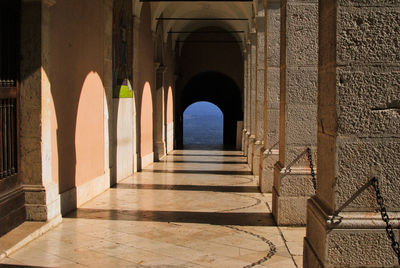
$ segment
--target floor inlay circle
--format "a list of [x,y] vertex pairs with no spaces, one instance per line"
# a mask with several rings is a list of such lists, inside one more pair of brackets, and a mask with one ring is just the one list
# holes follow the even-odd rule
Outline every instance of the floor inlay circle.
[[270,249],[267,255],[257,261],[243,267],[244,268],[248,268],[253,267],[260,264],[265,262],[275,255],[276,251],[276,247],[271,241],[266,238],[262,236],[249,231],[243,230],[234,226],[225,225],[225,227],[241,232],[242,232],[257,238],[268,244],[268,245]]

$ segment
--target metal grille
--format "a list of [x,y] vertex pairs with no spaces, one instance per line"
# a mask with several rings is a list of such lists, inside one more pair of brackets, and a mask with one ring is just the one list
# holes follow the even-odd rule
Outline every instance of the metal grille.
[[0,179],[4,179],[17,174],[18,144],[18,119],[17,121],[18,95],[19,68],[20,62],[19,57],[20,42],[19,38],[20,32],[20,0],[13,1],[0,1]]
[[0,154],[1,158],[0,169],[0,180],[16,174],[17,172],[17,159],[16,122],[16,99],[0,99]]

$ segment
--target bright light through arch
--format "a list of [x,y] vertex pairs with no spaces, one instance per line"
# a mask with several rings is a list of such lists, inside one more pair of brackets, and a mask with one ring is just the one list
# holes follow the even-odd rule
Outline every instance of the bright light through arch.
[[185,147],[195,148],[198,147],[221,145],[223,144],[223,113],[217,106],[209,102],[201,101],[192,104],[186,108],[183,114],[183,143]]

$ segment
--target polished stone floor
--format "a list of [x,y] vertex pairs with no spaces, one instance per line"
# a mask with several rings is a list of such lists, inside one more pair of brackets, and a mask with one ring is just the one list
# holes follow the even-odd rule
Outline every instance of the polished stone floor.
[[3,264],[12,264],[14,268],[20,266],[59,267],[275,267],[279,268],[302,267],[302,243],[306,228],[294,227],[276,227],[270,213],[271,195],[259,193],[256,182],[240,152],[230,151],[218,151],[186,150],[176,151],[166,157],[164,161],[152,164],[139,173],[124,180],[112,188],[85,204],[75,212],[64,218],[62,223],[2,261]]

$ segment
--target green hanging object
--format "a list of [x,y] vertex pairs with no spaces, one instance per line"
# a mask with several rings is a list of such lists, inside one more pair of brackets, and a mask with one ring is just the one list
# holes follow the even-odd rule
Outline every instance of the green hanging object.
[[117,93],[116,96],[118,98],[133,98],[133,92],[131,84],[129,80],[128,79],[124,79],[121,85],[117,85],[115,92]]

